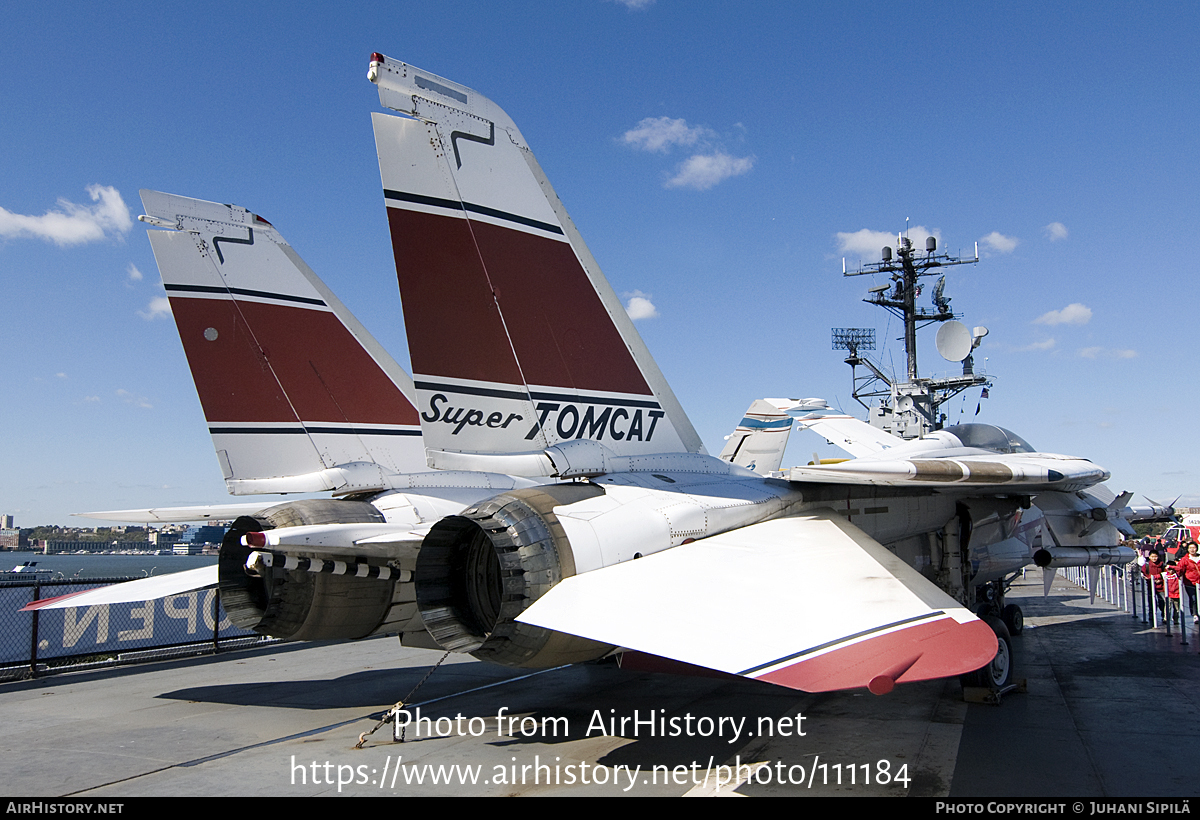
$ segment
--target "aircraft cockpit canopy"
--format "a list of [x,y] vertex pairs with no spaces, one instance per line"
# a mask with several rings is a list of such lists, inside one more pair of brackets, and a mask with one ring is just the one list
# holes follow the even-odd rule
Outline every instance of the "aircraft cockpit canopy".
[[960,440],[965,447],[986,449],[1000,454],[1031,453],[1036,451],[1028,442],[1010,430],[994,425],[978,423],[971,423],[951,426],[943,429]]

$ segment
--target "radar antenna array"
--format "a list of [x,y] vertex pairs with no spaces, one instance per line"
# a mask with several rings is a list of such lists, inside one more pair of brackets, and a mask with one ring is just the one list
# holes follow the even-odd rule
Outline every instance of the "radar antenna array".
[[871,350],[876,349],[875,328],[831,328],[832,350],[843,349],[849,351],[852,356],[857,354],[858,349]]
[[[974,258],[954,257],[937,251],[937,238],[928,236],[923,253],[914,248],[908,236],[898,233],[896,247],[882,247],[881,261],[860,266],[858,270],[847,271],[843,259],[843,275],[888,274],[890,281],[869,289],[865,302],[884,308],[901,319],[904,325],[906,372],[904,381],[888,377],[869,358],[859,355],[859,350],[875,350],[875,329],[853,328],[832,328],[833,349],[847,349],[846,363],[851,365],[855,399],[867,409],[872,424],[902,437],[913,438],[942,427],[946,415],[938,413],[941,404],[970,387],[981,385],[992,386],[987,375],[975,374],[971,354],[988,331],[980,326],[971,331],[955,320],[958,316],[950,310],[951,299],[945,296],[945,275],[940,268],[979,262],[977,244]],[[945,359],[962,363],[963,375],[946,378],[921,378],[917,367],[917,331],[933,323],[946,323],[939,329],[937,349]],[[920,277],[942,274],[932,293],[932,311],[917,306],[917,297],[921,292]],[[869,372],[860,377],[856,369],[864,365]]]

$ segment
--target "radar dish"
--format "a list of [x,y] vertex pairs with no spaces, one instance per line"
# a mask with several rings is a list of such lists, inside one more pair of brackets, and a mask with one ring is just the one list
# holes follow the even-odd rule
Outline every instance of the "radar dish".
[[940,355],[948,361],[963,361],[972,352],[973,340],[971,331],[960,322],[951,320],[944,323],[936,334],[935,344]]

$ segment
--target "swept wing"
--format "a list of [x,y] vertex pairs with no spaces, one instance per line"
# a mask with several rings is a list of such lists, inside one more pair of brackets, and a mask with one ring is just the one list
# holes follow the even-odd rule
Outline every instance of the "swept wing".
[[845,414],[809,414],[796,419],[796,430],[811,430],[855,457],[870,456],[903,444],[904,440],[872,426],[864,421]]
[[566,579],[519,616],[522,621],[726,672],[813,692],[862,687],[882,693],[898,683],[955,675],[987,664],[997,650],[991,629],[862,531],[832,513],[820,512],[758,523],[646,557]]

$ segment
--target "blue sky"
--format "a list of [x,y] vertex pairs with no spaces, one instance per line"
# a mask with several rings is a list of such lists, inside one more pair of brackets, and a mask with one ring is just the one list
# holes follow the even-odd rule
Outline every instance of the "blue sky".
[[[1001,4],[715,3],[662,0],[634,7],[603,0],[570,3],[209,4],[25,4],[7,9],[0,58],[0,274],[5,400],[0,407],[0,507],[20,524],[81,523],[73,511],[228,501],[174,326],[161,309],[157,269],[137,218],[141,187],[246,206],[271,221],[400,362],[407,358],[369,115],[381,107],[365,75],[374,50],[474,87],[500,104],[517,122],[617,293],[646,298],[656,314],[637,327],[713,453],[753,398],[823,396],[851,411],[849,370],[829,345],[830,327],[875,327],[881,339],[899,336],[897,323],[861,301],[871,280],[841,277],[841,259],[873,261],[879,234],[919,226],[937,233],[944,249],[970,253],[978,240],[983,261],[951,272],[947,292],[966,324],[991,328],[977,359],[997,381],[978,418],[1012,428],[1040,449],[1089,457],[1113,472],[1111,487],[1200,505],[1195,427],[1193,251],[1200,239],[1200,67],[1193,54],[1200,8],[1193,4],[1009,3]],[[809,434],[795,435],[786,463],[834,452]],[[920,351],[923,374],[952,371],[933,351],[931,330]],[[974,419],[977,390],[949,405],[951,421]],[[902,349],[893,343],[882,359],[902,363]]]

